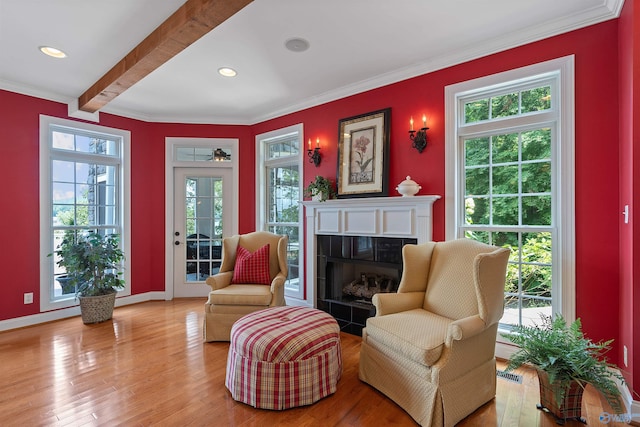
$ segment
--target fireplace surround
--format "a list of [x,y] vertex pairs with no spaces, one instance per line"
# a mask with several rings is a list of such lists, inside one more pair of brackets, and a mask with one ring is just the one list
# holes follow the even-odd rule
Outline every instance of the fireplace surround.
[[377,197],[330,200],[323,202],[304,202],[306,218],[305,234],[307,267],[305,276],[307,299],[316,307],[333,315],[343,331],[360,335],[367,318],[375,314],[375,308],[370,301],[375,292],[396,292],[402,273],[402,246],[409,243],[422,243],[432,240],[432,205],[440,196],[430,195],[408,197]]

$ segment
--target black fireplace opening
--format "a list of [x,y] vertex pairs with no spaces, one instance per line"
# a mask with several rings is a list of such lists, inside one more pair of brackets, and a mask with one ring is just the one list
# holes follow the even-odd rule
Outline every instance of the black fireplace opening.
[[396,292],[402,275],[402,247],[406,244],[417,244],[417,238],[399,238],[360,236],[317,235],[317,306],[335,317],[343,331],[361,336],[367,318],[375,315],[375,308],[371,302],[373,295],[380,292]]

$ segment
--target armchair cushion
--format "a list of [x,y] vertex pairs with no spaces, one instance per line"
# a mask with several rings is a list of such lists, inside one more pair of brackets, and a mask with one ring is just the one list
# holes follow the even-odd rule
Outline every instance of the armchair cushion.
[[387,347],[422,365],[432,366],[440,358],[449,326],[454,320],[418,308],[382,316],[378,316],[367,319],[367,332],[369,336],[375,336],[377,340],[384,342]]
[[254,284],[271,285],[271,280],[269,266],[269,244],[266,244],[252,253],[239,245],[237,249],[236,259],[232,281],[233,284]]
[[263,286],[258,286],[251,284],[232,284],[209,294],[208,304],[221,305],[244,306],[269,306],[272,300],[273,296],[269,287]]

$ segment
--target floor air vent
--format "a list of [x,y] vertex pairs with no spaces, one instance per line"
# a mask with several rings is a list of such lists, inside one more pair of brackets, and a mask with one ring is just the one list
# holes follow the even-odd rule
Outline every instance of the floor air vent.
[[521,384],[524,378],[520,375],[506,372],[501,370],[497,370],[497,377],[516,383]]

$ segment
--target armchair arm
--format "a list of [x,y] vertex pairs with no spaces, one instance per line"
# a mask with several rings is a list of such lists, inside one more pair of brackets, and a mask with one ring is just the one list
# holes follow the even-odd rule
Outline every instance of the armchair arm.
[[233,274],[233,271],[225,271],[227,272],[222,272],[212,276],[209,276],[206,280],[206,284],[210,286],[213,291],[229,286],[231,282]]
[[480,333],[486,329],[486,325],[479,315],[473,315],[453,322],[449,326],[446,339],[446,345],[450,346],[453,340],[459,341],[470,338]]
[[425,292],[407,292],[403,293],[378,293],[373,296],[372,302],[376,308],[376,316],[380,316],[410,310],[417,308],[421,308],[424,301]]
[[286,274],[280,271],[274,278],[271,283],[270,288],[271,292],[273,296],[270,306],[281,306],[285,305],[284,292],[284,284],[286,280]]
[[274,293],[280,288],[283,288],[286,280],[286,275],[281,272],[274,277],[274,278],[271,283],[271,292]]

